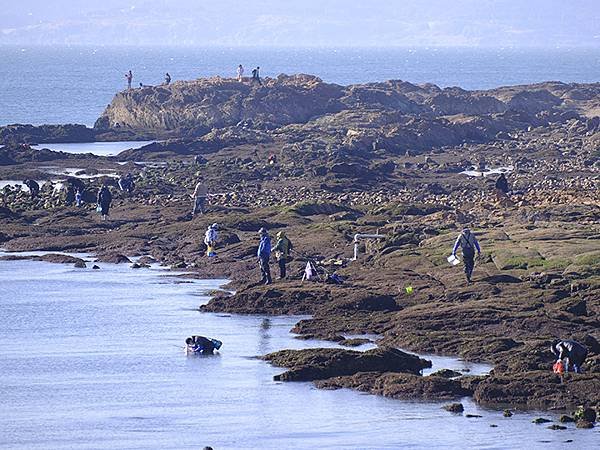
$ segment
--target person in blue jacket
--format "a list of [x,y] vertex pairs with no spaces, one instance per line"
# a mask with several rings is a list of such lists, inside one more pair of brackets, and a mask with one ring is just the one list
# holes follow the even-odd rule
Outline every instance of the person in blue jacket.
[[262,278],[260,282],[268,285],[272,283],[271,275],[270,270],[270,265],[271,241],[268,232],[264,227],[259,230],[260,242],[258,248],[257,254]]

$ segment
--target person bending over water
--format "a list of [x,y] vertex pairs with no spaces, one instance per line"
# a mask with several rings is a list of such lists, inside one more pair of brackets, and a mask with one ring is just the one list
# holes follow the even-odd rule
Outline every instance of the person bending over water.
[[210,355],[214,354],[214,350],[217,350],[221,348],[222,344],[219,340],[207,338],[203,336],[192,336],[187,338],[185,342],[186,344],[185,348],[186,354],[197,354]]

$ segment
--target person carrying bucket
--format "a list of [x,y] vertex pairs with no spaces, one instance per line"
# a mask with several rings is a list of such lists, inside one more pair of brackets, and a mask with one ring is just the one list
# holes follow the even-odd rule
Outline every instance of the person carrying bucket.
[[[480,246],[475,236],[469,228],[465,228],[458,237],[453,248],[451,258],[456,259],[456,252],[460,246],[463,256],[464,270],[467,282],[467,283],[471,283],[471,279],[474,265],[475,250],[481,257],[481,251]],[[452,262],[449,257],[449,262]]]
[[585,360],[588,352],[585,346],[573,340],[555,340],[551,345],[551,351],[557,358],[554,368],[555,373],[558,373],[562,366],[563,371],[568,373],[570,364],[571,365],[575,373],[582,373],[582,365]]
[[218,223],[213,223],[215,224],[210,225],[205,233],[204,242],[207,247],[206,255],[209,257],[215,257],[216,255],[215,250],[218,238]]

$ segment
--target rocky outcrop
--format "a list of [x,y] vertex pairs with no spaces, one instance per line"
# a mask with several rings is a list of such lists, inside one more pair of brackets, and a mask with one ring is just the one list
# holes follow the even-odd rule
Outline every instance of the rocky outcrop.
[[581,111],[596,101],[600,93],[600,87],[589,85],[566,85],[553,83],[492,89],[487,91],[468,91],[457,87],[441,89],[433,85],[419,86],[397,80],[359,85],[341,86],[324,82],[314,75],[281,75],[274,79],[266,79],[263,85],[218,77],[177,83],[168,86],[146,87],[118,93],[94,126],[96,131],[129,130],[145,131],[160,135],[196,137],[204,135],[212,129],[234,126],[268,130],[291,124],[302,124],[316,118],[347,111],[372,111],[394,113],[402,116],[439,117],[459,114],[469,116],[490,116],[507,113],[522,113],[533,115],[543,112],[576,110]]
[[335,377],[348,376],[361,372],[398,372],[418,375],[422,369],[431,367],[431,362],[393,348],[379,348],[363,352],[341,349],[319,348],[321,349],[285,350],[269,354],[262,358],[279,367],[289,367],[289,370],[275,377],[278,381],[309,381],[322,380]]
[[88,142],[93,141],[96,133],[93,129],[88,128],[83,125],[72,124],[60,125],[43,125],[39,126],[15,124],[0,127],[0,144],[25,144],[60,143],[69,143]]
[[17,144],[8,144],[0,148],[0,166],[7,166],[31,162],[40,162],[75,158],[74,156],[63,152],[57,152],[46,149],[36,150],[27,145]]
[[585,404],[600,405],[600,380],[596,374],[572,374],[561,380],[561,377],[547,371],[532,371],[521,373],[517,372],[504,375],[492,375],[478,384],[474,392],[474,399],[483,404],[506,403],[514,405],[522,405],[532,408],[564,408],[568,406],[575,406]]
[[251,127],[266,129],[292,123],[305,122],[314,116],[337,111],[342,107],[339,100],[343,93],[343,88],[336,85],[324,83],[317,77],[305,75],[288,76],[282,75],[274,80],[265,80],[264,87],[254,83],[240,83],[235,80],[219,78],[201,79],[189,82],[180,82],[167,86],[130,90],[117,94],[109,106],[95,124],[95,128],[101,130],[120,127],[161,131],[179,130],[182,135],[201,135],[213,128],[221,128],[241,123]]

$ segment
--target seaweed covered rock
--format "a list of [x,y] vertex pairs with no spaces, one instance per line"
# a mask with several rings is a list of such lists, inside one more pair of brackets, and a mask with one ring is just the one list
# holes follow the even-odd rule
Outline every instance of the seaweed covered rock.
[[569,376],[562,383],[560,377],[550,372],[531,371],[529,372],[516,372],[500,375],[492,375],[486,378],[477,385],[474,394],[474,399],[478,402],[486,404],[501,403],[509,403],[515,405],[521,404],[529,407],[544,408],[566,407],[565,401],[570,401],[570,405],[591,404],[600,404],[600,379],[593,374],[573,374]]
[[289,370],[275,377],[278,381],[309,381],[320,380],[334,377],[351,375],[361,372],[401,372],[415,374],[419,374],[422,369],[431,367],[431,362],[393,348],[378,348],[364,352],[341,349],[315,348],[317,349],[293,350],[284,350],[266,355],[264,359],[279,367],[289,367]]
[[378,372],[360,372],[350,376],[335,377],[315,382],[318,388],[329,389],[350,388],[369,393],[397,399],[426,400],[450,400],[472,395],[472,391],[464,388],[458,381],[446,379],[439,377],[425,377],[409,373],[388,372],[384,373]]

